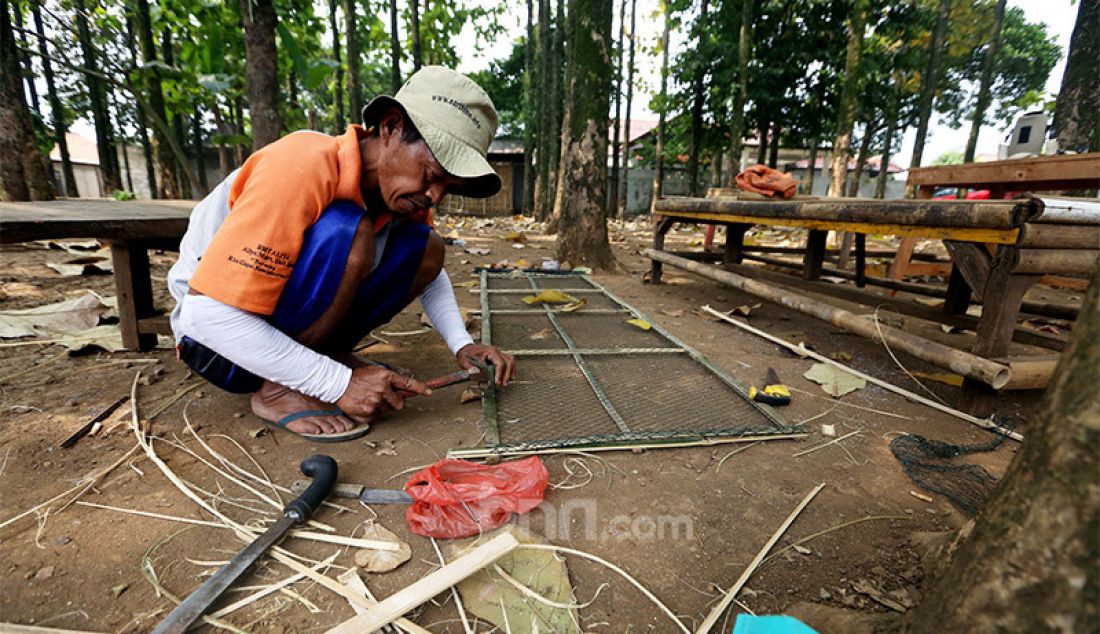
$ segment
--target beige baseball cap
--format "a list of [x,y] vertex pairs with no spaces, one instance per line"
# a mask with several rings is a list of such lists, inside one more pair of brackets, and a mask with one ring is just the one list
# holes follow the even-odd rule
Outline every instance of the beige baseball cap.
[[415,125],[436,159],[449,174],[465,180],[453,193],[478,198],[487,198],[497,193],[502,187],[501,179],[487,161],[487,152],[498,126],[498,116],[492,101],[483,89],[465,75],[441,66],[425,66],[411,76],[394,97],[383,95],[374,98],[362,111],[363,123],[368,127],[375,124],[386,110],[392,107],[400,108]]

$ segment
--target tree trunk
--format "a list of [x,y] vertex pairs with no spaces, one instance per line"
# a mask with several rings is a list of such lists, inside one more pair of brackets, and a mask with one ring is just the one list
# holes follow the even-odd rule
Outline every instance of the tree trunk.
[[712,155],[712,162],[711,167],[712,173],[710,182],[711,186],[718,187],[722,182],[722,176],[723,168],[722,163],[724,159],[723,150],[722,146],[719,145],[714,151]]
[[756,164],[765,164],[767,159],[767,149],[770,138],[769,134],[771,126],[771,121],[762,117],[759,131],[759,140]]
[[196,104],[195,112],[192,116],[192,130],[193,150],[195,154],[196,168],[199,181],[198,185],[199,195],[204,197],[210,190],[206,174],[206,165],[204,149],[204,132],[202,124],[202,110],[200,105]]
[[526,0],[527,20],[525,51],[524,98],[524,192],[523,214],[536,216],[535,199],[535,184],[536,176],[534,159],[536,152],[536,130],[538,123],[535,91],[537,83],[534,55],[535,51],[534,14],[533,0]]
[[549,188],[547,192],[547,207],[552,210],[554,205],[559,175],[562,125],[564,112],[563,106],[565,97],[563,90],[563,63],[565,34],[568,30],[565,15],[565,0],[557,0],[553,45],[553,52],[551,56],[550,94],[550,114],[551,120],[549,153],[550,167]]
[[567,94],[564,125],[561,176],[558,186],[556,215],[560,218],[556,247],[557,261],[609,270],[616,264],[608,242],[606,210],[607,150],[606,144],[612,65],[611,27],[613,6],[609,0],[570,0],[569,19],[576,21],[578,36],[570,39],[565,83]]
[[39,150],[36,142],[31,114],[25,101],[16,41],[10,18],[8,0],[0,0],[0,199],[17,201],[36,200],[49,200],[55,198],[55,189],[48,160]]
[[246,83],[252,134],[252,151],[256,151],[279,138],[282,128],[282,122],[278,107],[278,85],[275,28],[277,17],[273,0],[241,0],[246,48]]
[[951,0],[940,0],[936,24],[930,41],[928,59],[922,81],[917,129],[910,167],[920,167],[932,112],[933,103],[938,80],[938,71],[943,54],[941,50],[944,42],[947,22],[951,6]]
[[837,133],[833,148],[833,173],[828,193],[829,197],[839,197],[844,195],[844,186],[849,158],[852,129],[854,124],[859,95],[862,45],[868,4],[867,0],[855,0],[849,20],[849,29],[844,77],[838,110]]
[[[693,79],[690,141],[687,170],[688,184],[688,193],[692,196],[699,196],[699,157],[701,146],[704,100],[704,86],[705,72],[701,67]],[[704,50],[704,39],[712,27],[708,24],[709,0],[702,0],[699,19],[699,32],[698,50]]]
[[629,173],[631,153],[631,117],[635,64],[635,52],[636,6],[637,0],[631,0],[631,20],[629,40],[629,50],[626,82],[627,86],[625,116],[626,118],[623,139],[624,146],[622,151],[623,157],[620,186],[620,200],[616,201],[616,208],[621,219],[626,217],[629,192]]
[[[145,166],[150,198],[156,199],[158,195],[154,161],[152,147],[148,135],[146,113],[143,107],[138,104],[135,108],[135,117],[138,137],[141,144]],[[130,56],[130,70],[136,69],[139,65],[135,42],[133,24],[134,16],[129,14],[126,17],[126,43]],[[140,86],[134,86],[133,89],[140,91]]]
[[[173,154],[173,158],[176,168],[176,173],[185,176],[189,173],[190,161],[183,151],[187,146],[185,129],[183,117],[180,112],[172,112],[170,122],[176,145],[182,152]],[[164,63],[170,67],[175,68],[174,48],[169,28],[167,26],[161,30],[161,53]],[[199,185],[190,178],[182,178],[179,180],[180,198],[192,198]]]
[[1006,0],[998,0],[995,7],[994,22],[991,31],[989,43],[984,56],[979,90],[972,119],[972,123],[964,156],[964,163],[974,162],[977,143],[986,110],[990,101],[993,73],[995,62],[1000,46],[1000,37],[1006,4]]
[[737,174],[741,171],[741,166],[744,130],[744,111],[747,100],[748,66],[751,51],[753,14],[753,0],[742,0],[741,15],[741,23],[739,37],[737,85],[734,94],[734,101],[730,128],[731,136],[731,144],[730,155],[732,168],[728,177],[728,187],[734,187]]
[[988,503],[978,516],[960,530],[950,562],[935,580],[912,616],[911,633],[1095,631],[1100,623],[1100,504],[1100,393],[1095,388],[1100,379],[1100,274],[1094,274],[1071,340],[1045,394],[1043,415],[1032,417],[1025,440]]
[[781,129],[778,123],[775,123],[771,132],[769,155],[767,164],[769,168],[776,169],[778,166],[778,158],[781,134]]
[[[151,181],[150,186],[155,191],[154,198],[181,199],[180,181],[168,140],[162,130],[153,127],[153,148],[159,175],[155,181]],[[158,60],[153,38],[148,0],[136,0],[135,26],[138,41],[144,63],[149,64]],[[160,77],[160,70],[154,67],[147,73],[148,80],[146,84],[147,100],[155,115],[163,120],[167,119],[163,93]]]
[[[622,94],[621,86],[624,56],[624,38],[625,34],[626,0],[620,0],[620,12],[618,24],[617,60],[615,68],[614,83],[614,100],[615,114],[613,120],[613,129],[611,136],[612,167],[609,185],[610,209],[616,209],[618,199],[620,164],[620,142]],[[615,212],[611,211],[607,214],[611,216]]]
[[[117,162],[112,141],[111,124],[108,109],[105,82],[100,77],[85,72],[85,78],[89,91],[89,99],[91,107],[104,193],[108,195],[121,188],[121,180],[116,168]],[[85,69],[95,69],[99,68],[86,13],[85,0],[75,0],[77,30],[83,57],[83,61]]]
[[663,195],[664,179],[664,142],[668,104],[668,96],[667,92],[670,31],[670,23],[669,8],[667,0],[659,0],[658,6],[664,20],[661,43],[660,44],[662,60],[660,76],[660,89],[658,106],[659,120],[656,132],[655,157],[655,165],[651,210]]
[[400,66],[401,50],[398,31],[398,12],[396,0],[389,0],[390,16],[391,70],[391,82],[393,95],[399,90],[402,82]]
[[47,100],[50,104],[52,116],[52,126],[54,137],[59,149],[62,164],[63,192],[65,196],[72,197],[79,196],[66,137],[67,125],[65,121],[64,110],[57,92],[52,66],[48,53],[45,35],[42,21],[40,4],[42,0],[32,0],[31,7],[37,35],[38,47],[47,89]]
[[819,140],[816,138],[810,141],[809,156],[808,161],[807,174],[802,187],[802,193],[808,195],[812,195],[816,172],[816,163],[819,147]]
[[859,193],[860,184],[873,139],[877,132],[877,127],[868,122],[864,127],[863,138],[861,139],[859,151],[857,157],[856,169],[849,180],[847,194],[848,197],[857,197]]
[[422,55],[420,27],[420,23],[419,0],[410,0],[410,23],[414,71],[421,69],[422,64]]
[[[124,168],[121,172],[125,174],[126,180],[126,190],[134,194],[134,188],[129,158],[126,138],[124,136],[120,138],[120,142],[117,147],[119,153],[122,157],[122,161]],[[116,114],[116,126],[120,131],[124,129],[124,125],[122,119],[122,106],[116,99],[113,102],[108,104],[113,107]]]
[[36,72],[35,74],[32,58],[29,52],[30,48],[27,43],[23,20],[22,7],[16,2],[12,8],[16,28],[20,45],[18,53],[26,85],[27,94],[30,100],[30,106],[33,111],[40,114],[41,110],[35,82]]
[[345,31],[347,68],[348,120],[353,123],[361,121],[361,110],[364,106],[361,79],[361,53],[358,40],[357,27],[357,13],[360,9],[357,0],[343,0],[343,6],[345,22]]
[[334,100],[335,104],[334,113],[335,133],[340,134],[344,132],[347,126],[344,114],[344,74],[341,55],[340,34],[337,24],[337,0],[329,0],[329,25],[332,32],[332,47],[335,64]]
[[899,79],[895,74],[894,81],[895,88],[892,102],[888,105],[886,114],[887,118],[885,136],[881,155],[879,172],[877,176],[875,198],[884,199],[885,195],[890,162],[893,139],[897,132],[897,124],[900,96],[898,87],[900,83]]
[[[551,203],[554,191],[550,189],[551,145],[552,128],[551,99],[538,99],[538,121],[536,162],[537,172],[535,188],[536,202],[536,216],[544,221],[549,218],[552,212]],[[550,95],[552,65],[551,60],[552,50],[550,26],[550,0],[538,0],[537,51],[536,55],[539,84],[539,95]]]
[[1100,151],[1100,76],[1097,72],[1096,60],[1100,58],[1100,3],[1095,0],[1080,0],[1077,17],[1071,40],[1061,87],[1057,98],[1054,124],[1060,151],[1093,152]]
[[[217,144],[218,155],[219,159],[219,169],[223,180],[233,170],[233,163],[230,148],[223,142]],[[221,113],[221,106],[215,101],[213,111],[215,119],[215,127],[219,136],[225,136],[231,133],[226,123]]]

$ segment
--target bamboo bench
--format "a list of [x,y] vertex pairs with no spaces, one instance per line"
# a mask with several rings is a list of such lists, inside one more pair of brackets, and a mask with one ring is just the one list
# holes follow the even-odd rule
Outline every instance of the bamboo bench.
[[157,334],[171,335],[168,318],[154,307],[148,249],[176,251],[186,230],[191,210],[196,203],[188,200],[152,201],[128,201],[68,199],[62,200],[22,203],[0,203],[0,244],[7,244],[43,240],[76,239],[95,239],[110,244],[123,344],[130,350],[148,350],[155,347]]
[[[1046,273],[1085,274],[1095,271],[1100,261],[1100,201],[1082,199],[948,200],[802,199],[767,201],[716,197],[708,198],[666,198],[656,201],[653,251],[663,252],[666,234],[677,223],[725,225],[727,238],[723,253],[672,252],[688,260],[718,261],[730,271],[802,290],[824,290],[817,281],[824,274],[855,279],[857,288],[829,285],[827,295],[871,305],[886,303],[902,313],[976,330],[975,348],[969,352],[977,363],[993,360],[1009,370],[1009,380],[998,389],[1027,389],[1045,387],[1057,356],[1007,358],[1009,343],[1013,340],[1058,351],[1064,347],[1066,338],[1017,327],[1016,319],[1022,308],[1031,313],[1072,319],[1078,311],[1072,306],[1039,304],[1022,300],[1025,292]],[[889,278],[867,277],[865,237],[868,233],[943,240],[954,258],[947,289]],[[805,249],[779,249],[803,254],[802,265],[752,253],[769,250],[744,245],[744,233],[753,225],[808,228]],[[831,230],[855,233],[855,272],[824,267],[827,234]],[[944,298],[942,310],[861,290],[867,284]],[[800,270],[802,279],[741,265],[747,259]],[[965,314],[971,302],[980,299],[984,305],[980,319]],[[662,262],[652,257],[651,280],[661,282]]]

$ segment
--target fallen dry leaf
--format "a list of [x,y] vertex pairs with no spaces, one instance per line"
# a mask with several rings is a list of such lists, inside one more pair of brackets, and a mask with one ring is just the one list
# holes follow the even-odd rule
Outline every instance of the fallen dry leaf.
[[753,310],[758,308],[763,304],[759,303],[755,303],[757,304],[749,305],[747,304],[736,307],[727,313],[729,316],[734,314],[742,316],[749,316]]
[[393,570],[411,558],[411,548],[409,544],[400,540],[396,534],[376,523],[368,523],[363,538],[399,543],[399,551],[383,551],[371,549],[362,549],[356,552],[354,557],[356,565],[369,572],[381,573]]
[[529,305],[541,303],[558,304],[569,304],[576,303],[578,299],[562,291],[554,289],[547,289],[536,294],[524,297],[523,302]]
[[919,371],[914,371],[913,375],[917,377],[938,382],[957,387],[962,386],[963,382],[963,376],[952,373],[934,373]]
[[473,388],[467,388],[460,394],[460,403],[465,404],[473,402],[480,401],[482,397],[481,391]]

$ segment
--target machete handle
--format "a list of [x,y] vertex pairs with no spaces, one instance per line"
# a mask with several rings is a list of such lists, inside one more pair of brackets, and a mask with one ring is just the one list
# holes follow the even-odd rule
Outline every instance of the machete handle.
[[300,469],[303,474],[312,478],[311,484],[299,497],[289,503],[284,510],[284,514],[293,515],[298,523],[304,522],[325,499],[337,481],[338,469],[336,461],[328,455],[316,454],[305,459],[300,465]]

